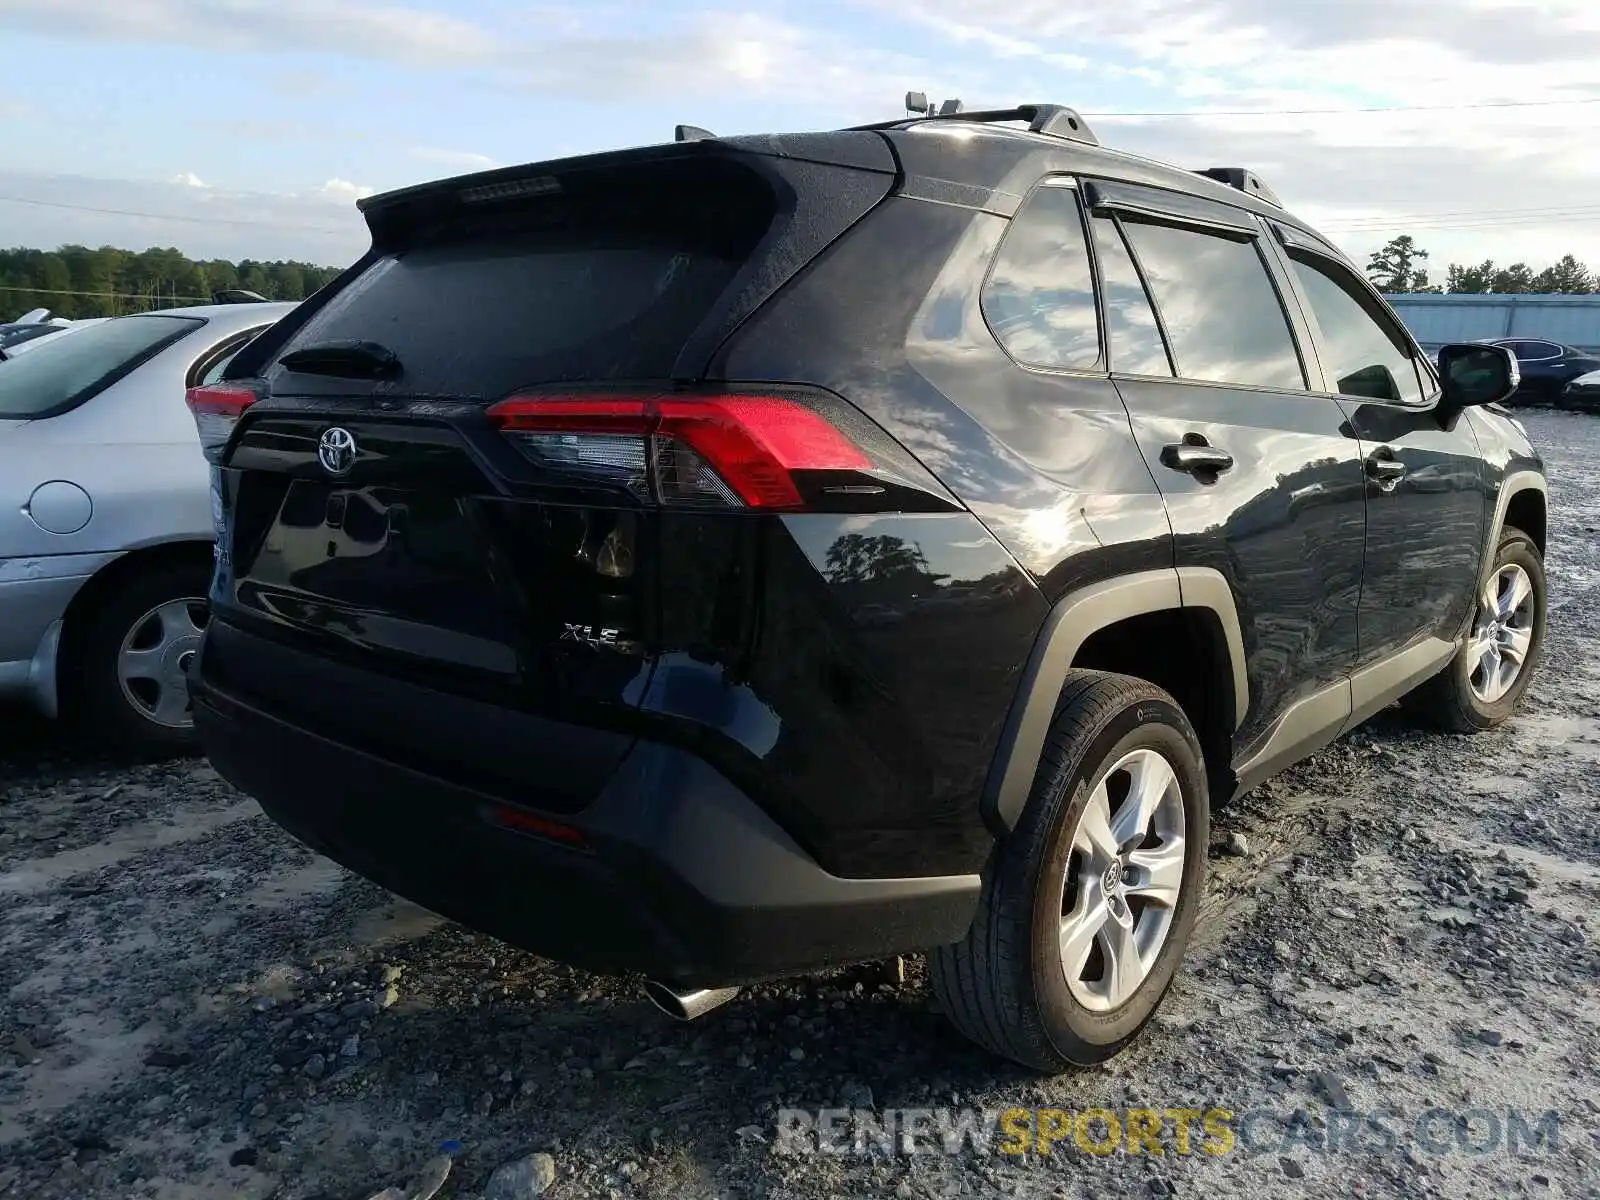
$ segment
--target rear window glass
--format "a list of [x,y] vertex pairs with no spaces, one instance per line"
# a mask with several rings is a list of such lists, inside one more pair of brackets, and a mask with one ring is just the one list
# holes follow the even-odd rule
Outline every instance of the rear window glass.
[[[630,196],[566,199],[555,213],[549,203],[530,205],[524,219],[506,212],[479,229],[461,225],[380,259],[306,322],[281,352],[322,342],[355,339],[379,343],[397,354],[403,367],[399,387],[407,393],[497,399],[521,386],[580,380],[631,380],[668,377],[685,342],[723,295],[774,216],[770,191],[754,180],[744,187],[652,188],[641,182]],[[315,376],[297,374],[292,388],[347,387],[348,381],[315,382]]]
[[117,318],[55,338],[0,364],[0,419],[32,419],[52,416],[80,405],[114,383],[162,349],[204,325],[203,319],[147,315]]
[[41,324],[36,326],[22,326],[0,327],[0,349],[17,346],[37,338],[60,332],[65,327]]

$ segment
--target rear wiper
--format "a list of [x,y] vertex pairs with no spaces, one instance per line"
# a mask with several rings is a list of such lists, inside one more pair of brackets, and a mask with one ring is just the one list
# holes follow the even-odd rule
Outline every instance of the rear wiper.
[[359,340],[337,340],[306,345],[282,356],[278,362],[287,369],[303,373],[345,378],[381,380],[394,378],[402,373],[402,363],[392,350],[375,342]]

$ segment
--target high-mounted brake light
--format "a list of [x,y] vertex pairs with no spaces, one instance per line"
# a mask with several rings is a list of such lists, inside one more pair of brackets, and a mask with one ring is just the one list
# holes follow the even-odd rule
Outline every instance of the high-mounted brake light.
[[876,465],[866,452],[819,412],[794,400],[774,395],[724,393],[701,397],[674,395],[533,395],[512,397],[489,408],[488,418],[533,461],[622,483],[643,498],[669,503],[709,503],[760,509],[798,509],[806,503],[797,477],[804,472],[872,471]]
[[249,386],[219,384],[188,389],[185,399],[194,418],[203,452],[208,461],[215,465],[220,465],[222,457],[236,424],[246,409],[258,399],[257,393]]

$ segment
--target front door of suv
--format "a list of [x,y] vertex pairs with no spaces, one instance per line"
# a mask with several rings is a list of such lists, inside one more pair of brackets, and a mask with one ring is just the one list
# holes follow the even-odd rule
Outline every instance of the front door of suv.
[[1345,681],[1355,660],[1363,533],[1363,493],[1359,447],[1336,400],[1310,391],[1296,338],[1260,246],[1265,230],[1249,213],[1210,201],[1125,184],[1089,184],[1113,379],[1126,405],[1140,449],[1163,495],[1175,537],[1176,565],[1215,568],[1232,588],[1246,653],[1249,702],[1235,737],[1236,765],[1247,779],[1261,776],[1337,732],[1349,710]]
[[1281,228],[1282,259],[1310,326],[1327,393],[1336,397],[1360,443],[1366,477],[1366,535],[1357,666],[1369,668],[1368,687],[1357,676],[1355,702],[1358,717],[1402,683],[1405,672],[1427,672],[1445,658],[1473,608],[1483,548],[1487,504],[1480,452],[1470,423],[1463,416],[1442,425],[1435,408],[1439,390],[1435,374],[1373,290],[1349,266],[1320,250],[1307,235]]

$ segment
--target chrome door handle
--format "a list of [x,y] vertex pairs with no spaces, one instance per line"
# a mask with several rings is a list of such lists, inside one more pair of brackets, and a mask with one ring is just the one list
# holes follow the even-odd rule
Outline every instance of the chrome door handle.
[[1365,474],[1383,492],[1392,492],[1406,473],[1405,464],[1393,456],[1393,452],[1385,448],[1374,452],[1365,459]]
[[1235,461],[1232,455],[1223,449],[1211,446],[1201,436],[1190,434],[1183,443],[1165,445],[1160,454],[1161,463],[1170,469],[1202,477],[1219,473],[1231,469]]

